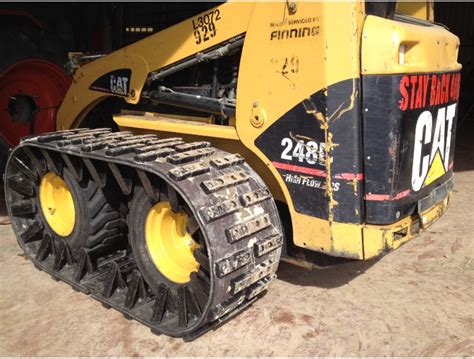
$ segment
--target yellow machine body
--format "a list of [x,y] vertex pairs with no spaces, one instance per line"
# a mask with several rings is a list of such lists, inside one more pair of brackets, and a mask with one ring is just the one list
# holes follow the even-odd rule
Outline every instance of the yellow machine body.
[[[239,67],[235,116],[230,116],[226,125],[217,124],[209,117],[179,116],[139,111],[125,111],[113,118],[122,130],[129,130],[135,133],[156,133],[164,137],[178,136],[188,140],[205,140],[226,151],[240,153],[265,182],[275,199],[288,205],[290,223],[282,223],[292,229],[292,241],[295,246],[335,256],[362,259],[374,257],[406,241],[441,215],[447,207],[449,194],[422,210],[409,212],[386,223],[376,223],[367,219],[366,190],[370,185],[364,170],[367,160],[361,137],[348,138],[358,152],[353,175],[344,177],[336,166],[343,156],[337,152],[345,142],[335,134],[351,114],[353,120],[361,124],[356,132],[365,133],[363,116],[365,107],[362,90],[371,76],[430,74],[436,80],[437,74],[450,73],[453,84],[461,67],[457,60],[458,38],[442,27],[425,21],[421,24],[402,16],[391,19],[367,14],[364,2],[339,3],[289,2],[228,2],[78,68],[75,72],[73,82],[58,112],[57,130],[79,127],[91,109],[107,97],[120,97],[130,105],[139,104],[151,73],[159,72],[239,36],[244,38]],[[302,167],[270,158],[269,151],[284,149],[280,142],[267,143],[268,153],[258,144],[273,130],[280,119],[298,104],[304,104],[309,122],[321,132],[320,148],[325,158],[322,169],[312,169],[311,176],[319,170],[322,174],[318,190],[326,204],[326,216],[310,215],[306,209],[300,210],[288,181],[306,179],[302,176],[283,175],[282,171],[294,168],[303,171],[311,166]],[[96,80],[119,69],[129,69],[133,75],[107,93],[93,88]],[[303,144],[312,139],[296,126],[287,135],[290,141]],[[338,199],[338,178],[342,178],[352,200],[346,203]],[[326,109],[308,107],[308,103],[315,103],[315,93],[329,102]],[[352,205],[350,217],[357,220],[341,220],[342,212]],[[344,91],[331,93],[332,85],[345,83]],[[446,169],[435,177],[448,176]],[[305,161],[314,162],[312,155],[307,155]],[[212,36],[205,36],[213,26]],[[389,196],[386,201],[397,199]]]

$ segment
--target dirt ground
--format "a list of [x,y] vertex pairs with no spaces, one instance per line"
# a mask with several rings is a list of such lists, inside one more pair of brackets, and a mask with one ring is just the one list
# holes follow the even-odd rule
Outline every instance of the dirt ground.
[[467,141],[458,143],[454,194],[449,210],[439,221],[422,234],[399,249],[377,260],[366,262],[348,262],[317,270],[309,271],[287,264],[281,264],[278,273],[279,278],[264,298],[230,322],[191,343],[186,343],[181,340],[152,334],[148,329],[134,321],[129,321],[116,311],[106,309],[89,297],[72,290],[68,285],[54,281],[46,274],[38,271],[23,257],[9,226],[0,226],[0,355],[43,356],[156,356],[160,355],[179,356],[313,356],[318,355],[337,356],[474,356],[474,234],[473,186],[474,182],[474,147]]

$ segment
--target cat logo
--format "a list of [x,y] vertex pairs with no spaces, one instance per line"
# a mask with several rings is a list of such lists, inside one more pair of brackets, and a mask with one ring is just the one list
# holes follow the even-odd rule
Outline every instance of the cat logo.
[[437,113],[433,132],[433,114],[429,111],[422,112],[418,118],[416,126],[414,150],[413,154],[412,177],[411,183],[413,191],[418,191],[424,187],[429,185],[448,171],[449,163],[453,121],[456,113],[456,109],[457,103],[445,107],[439,108]]
[[128,84],[129,80],[127,77],[111,75],[110,78],[110,91],[115,94],[122,95],[128,95]]
[[132,73],[130,69],[125,68],[112,71],[105,74],[93,82],[89,88],[92,90],[102,92],[119,96],[128,97],[130,90],[130,86]]

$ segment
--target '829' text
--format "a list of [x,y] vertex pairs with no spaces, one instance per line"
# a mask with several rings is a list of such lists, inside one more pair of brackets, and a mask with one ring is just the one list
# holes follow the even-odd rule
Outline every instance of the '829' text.
[[211,11],[192,20],[193,29],[194,31],[195,43],[198,45],[209,40],[217,35],[217,29],[215,23],[221,19],[220,14],[220,9],[216,9]]

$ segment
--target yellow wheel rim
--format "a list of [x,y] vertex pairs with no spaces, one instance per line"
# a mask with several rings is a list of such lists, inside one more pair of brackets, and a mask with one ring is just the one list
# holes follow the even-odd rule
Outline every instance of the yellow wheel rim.
[[64,237],[70,235],[74,229],[75,221],[75,208],[73,198],[68,186],[61,177],[51,172],[49,172],[42,177],[39,190],[39,196],[41,208],[48,225],[59,235]]
[[172,210],[169,202],[157,202],[150,210],[147,216],[145,227],[145,238],[148,251],[153,262],[160,272],[167,278],[173,282],[178,283],[186,283],[190,281],[190,276],[192,272],[198,271],[199,265],[194,257],[193,252],[199,246],[185,229],[188,218],[184,212],[174,213]]

